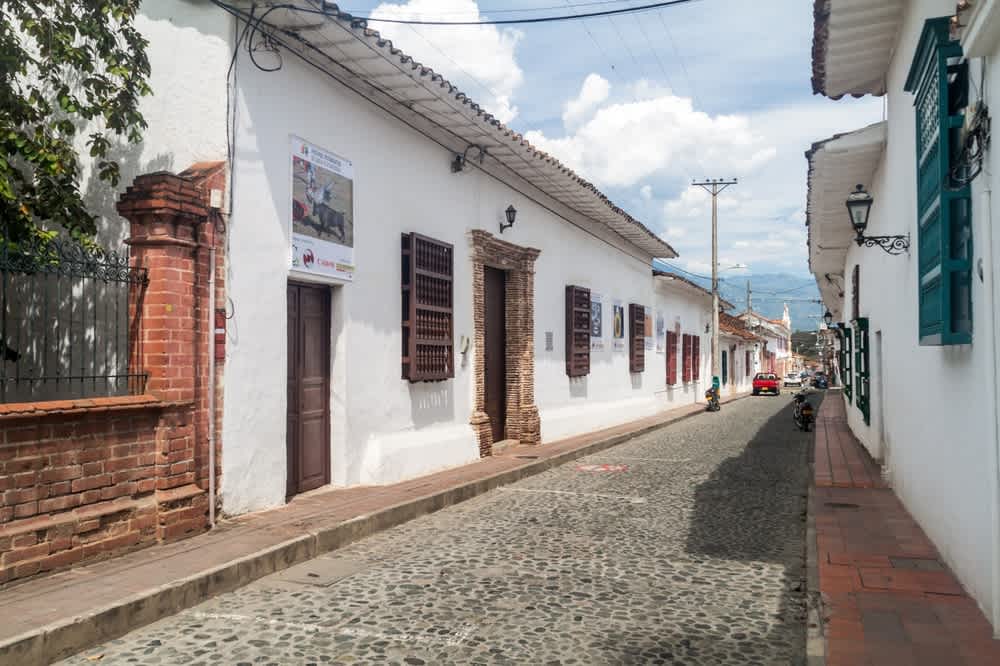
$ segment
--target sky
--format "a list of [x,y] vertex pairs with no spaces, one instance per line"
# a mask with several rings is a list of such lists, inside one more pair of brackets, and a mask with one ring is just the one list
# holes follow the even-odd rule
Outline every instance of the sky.
[[[669,243],[681,255],[670,263],[700,275],[711,271],[711,197],[689,184],[696,178],[738,178],[740,183],[719,196],[719,266],[747,265],[743,273],[808,275],[805,220],[807,165],[803,153],[816,141],[881,120],[884,106],[881,98],[831,100],[811,94],[812,3],[805,0],[703,0],[653,11],[556,23],[515,26],[413,26],[373,22],[369,24],[414,58],[436,70],[537,147],[559,158]],[[459,20],[468,21],[589,12],[647,3],[640,0],[412,0],[392,3],[346,0],[339,6],[352,13],[386,18]],[[541,12],[513,11],[545,7]]]

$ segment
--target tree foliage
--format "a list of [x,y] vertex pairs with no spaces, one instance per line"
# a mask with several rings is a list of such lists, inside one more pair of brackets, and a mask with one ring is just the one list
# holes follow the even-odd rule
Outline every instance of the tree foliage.
[[76,145],[85,145],[100,180],[113,187],[119,184],[119,164],[108,156],[117,142],[139,143],[146,124],[139,110],[139,99],[151,92],[147,80],[151,69],[145,52],[147,43],[133,25],[141,0],[1,0],[0,5],[0,219],[6,223],[9,242],[30,235],[52,235],[41,227],[56,223],[76,238],[85,239],[96,233],[96,220],[84,205],[80,188],[81,164]]

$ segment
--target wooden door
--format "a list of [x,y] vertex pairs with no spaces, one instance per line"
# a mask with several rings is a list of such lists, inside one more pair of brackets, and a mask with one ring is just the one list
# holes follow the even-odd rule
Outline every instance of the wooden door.
[[295,284],[288,284],[287,337],[288,351],[287,386],[288,400],[286,442],[287,475],[286,494],[290,496],[328,484],[330,480],[330,421],[329,398],[330,364],[330,293],[327,288]]
[[490,267],[484,267],[485,348],[484,353],[485,379],[485,410],[490,419],[493,441],[497,442],[505,439],[506,375],[505,271]]

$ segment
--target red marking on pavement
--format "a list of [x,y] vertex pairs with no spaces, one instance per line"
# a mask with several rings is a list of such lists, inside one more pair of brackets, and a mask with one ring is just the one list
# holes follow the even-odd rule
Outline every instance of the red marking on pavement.
[[628,466],[619,464],[583,464],[576,467],[577,471],[584,472],[624,472],[628,470]]

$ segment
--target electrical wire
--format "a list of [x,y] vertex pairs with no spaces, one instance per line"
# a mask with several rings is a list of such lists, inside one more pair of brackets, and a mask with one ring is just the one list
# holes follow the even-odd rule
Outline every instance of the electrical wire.
[[[508,8],[501,9],[491,8],[478,8],[478,14],[507,14],[526,13],[561,9],[566,8],[574,9],[581,7],[601,6],[619,4],[625,4],[634,0],[596,0],[591,2],[574,3],[566,2],[565,6],[555,5],[514,9]],[[460,15],[468,14],[468,11],[454,11],[452,12],[439,12],[435,14],[439,16]],[[349,13],[361,13],[370,10],[360,9],[344,10]],[[410,12],[409,15],[417,17],[428,15],[417,12]]]
[[[392,109],[378,100],[353,88],[347,81],[307,57],[279,39],[273,38],[276,44],[285,48],[304,63],[354,92],[377,107],[393,115]],[[488,177],[503,183],[521,195],[599,241],[620,250],[618,246],[611,243],[598,234],[571,220],[532,195],[506,182],[488,171],[481,169],[482,173]],[[304,48],[315,52],[339,67],[343,67],[329,56],[300,36],[287,30],[282,30],[288,37],[294,39]],[[208,0],[213,4],[221,8],[238,20],[248,21],[247,12],[222,0]],[[396,115],[398,120],[417,132],[446,149],[451,149],[415,125]],[[298,9],[312,14],[331,16],[324,12],[312,11],[293,5],[275,5],[271,9]],[[516,178],[523,179],[523,176],[492,155],[488,155],[501,167],[510,172]],[[391,97],[388,93],[369,83],[372,89],[388,97],[396,104],[406,106],[404,102]],[[548,176],[535,168],[536,172],[553,186],[552,192],[562,190]],[[648,260],[626,252],[630,257],[643,264],[648,266]],[[371,48],[358,35],[351,35],[359,42]],[[518,154],[518,158],[528,166],[533,167],[528,161]],[[457,140],[466,140],[462,136],[452,133]],[[338,46],[334,45],[339,51],[343,52]]]
[[601,17],[649,11],[677,5],[692,3],[701,0],[667,0],[660,2],[618,9],[576,14],[529,18],[476,21],[407,20],[401,19],[382,18],[369,16],[352,18],[375,22],[420,25],[455,26],[486,25],[508,25],[545,23]]

